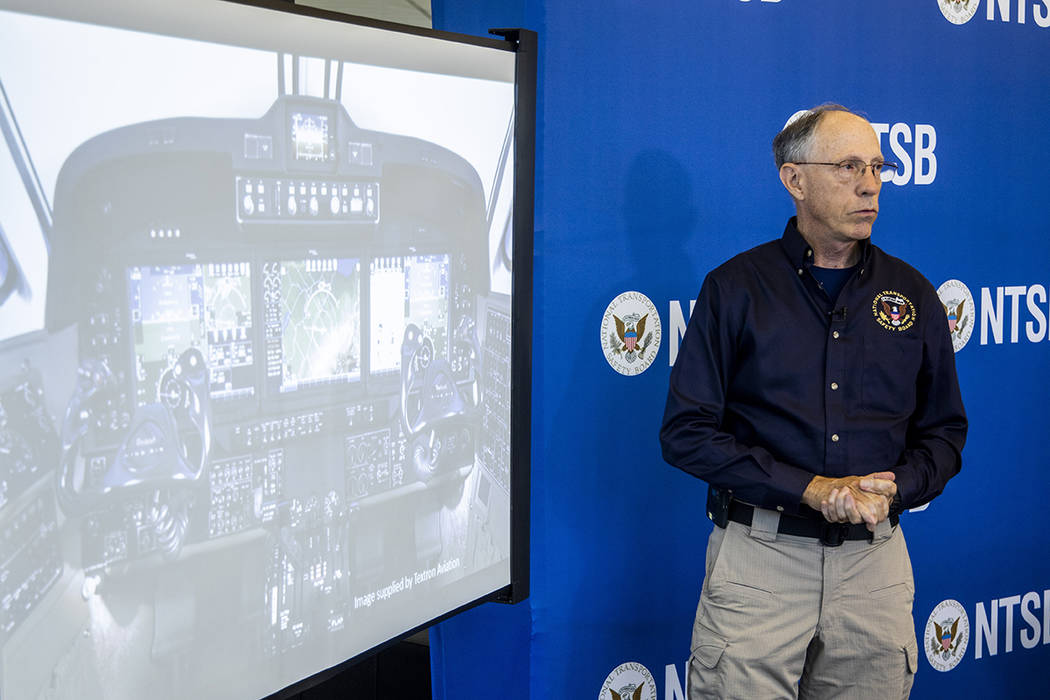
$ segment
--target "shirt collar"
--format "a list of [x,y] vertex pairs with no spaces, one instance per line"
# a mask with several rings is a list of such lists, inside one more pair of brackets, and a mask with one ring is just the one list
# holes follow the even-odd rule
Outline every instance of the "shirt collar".
[[[781,241],[783,247],[794,267],[800,270],[807,268],[813,264],[813,249],[797,229],[797,217],[791,217],[787,223]],[[860,260],[858,260],[862,270],[867,263],[871,252],[871,244],[870,239],[865,239],[860,242]]]

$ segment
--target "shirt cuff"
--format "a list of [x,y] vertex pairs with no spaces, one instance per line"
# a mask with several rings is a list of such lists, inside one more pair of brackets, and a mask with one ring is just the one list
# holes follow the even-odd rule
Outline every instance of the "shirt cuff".
[[769,489],[763,503],[757,504],[761,507],[793,515],[798,515],[802,504],[802,496],[815,474],[800,468],[780,463],[775,487]]

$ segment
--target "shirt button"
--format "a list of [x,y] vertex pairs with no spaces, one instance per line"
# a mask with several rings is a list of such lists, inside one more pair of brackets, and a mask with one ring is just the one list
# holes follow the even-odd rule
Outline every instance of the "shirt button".
[[838,442],[839,441],[839,437],[837,433],[831,436],[831,440],[834,442]]
[[803,271],[804,272],[802,268],[796,269],[799,276],[803,275]]
[[834,339],[838,339],[840,336],[840,332],[838,331],[833,331],[833,333],[832,335]]
[[836,391],[839,387],[840,386],[836,382],[832,382],[830,385],[831,390]]
[[812,257],[812,250],[807,250],[806,252],[806,256],[808,257]]
[[779,505],[775,507],[778,512],[782,512],[784,511],[784,507]]

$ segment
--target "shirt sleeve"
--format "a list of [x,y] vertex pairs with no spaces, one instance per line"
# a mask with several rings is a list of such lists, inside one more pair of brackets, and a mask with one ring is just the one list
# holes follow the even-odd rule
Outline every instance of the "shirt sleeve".
[[921,506],[941,493],[949,479],[961,470],[961,454],[966,438],[968,425],[956,371],[955,354],[944,309],[931,285],[926,292],[925,308],[927,315],[923,332],[923,356],[916,387],[916,408],[909,422],[905,449],[899,464],[891,470],[895,473],[901,510]]
[[671,374],[668,394],[660,436],[663,457],[668,463],[704,480],[714,487],[732,491],[735,498],[762,507],[796,514],[804,491],[814,475],[804,469],[778,461],[763,447],[740,444],[734,436],[722,430],[727,394],[737,349],[733,312],[717,282],[710,274],[705,280],[689,321]]

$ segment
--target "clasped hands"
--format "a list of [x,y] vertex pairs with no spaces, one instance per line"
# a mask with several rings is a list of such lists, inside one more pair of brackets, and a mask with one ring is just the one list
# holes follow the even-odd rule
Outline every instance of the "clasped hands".
[[865,523],[868,530],[873,532],[877,524],[888,517],[890,505],[897,491],[894,472],[875,472],[869,475],[834,478],[814,476],[803,494],[802,502],[815,510],[821,511],[827,521],[838,523]]

